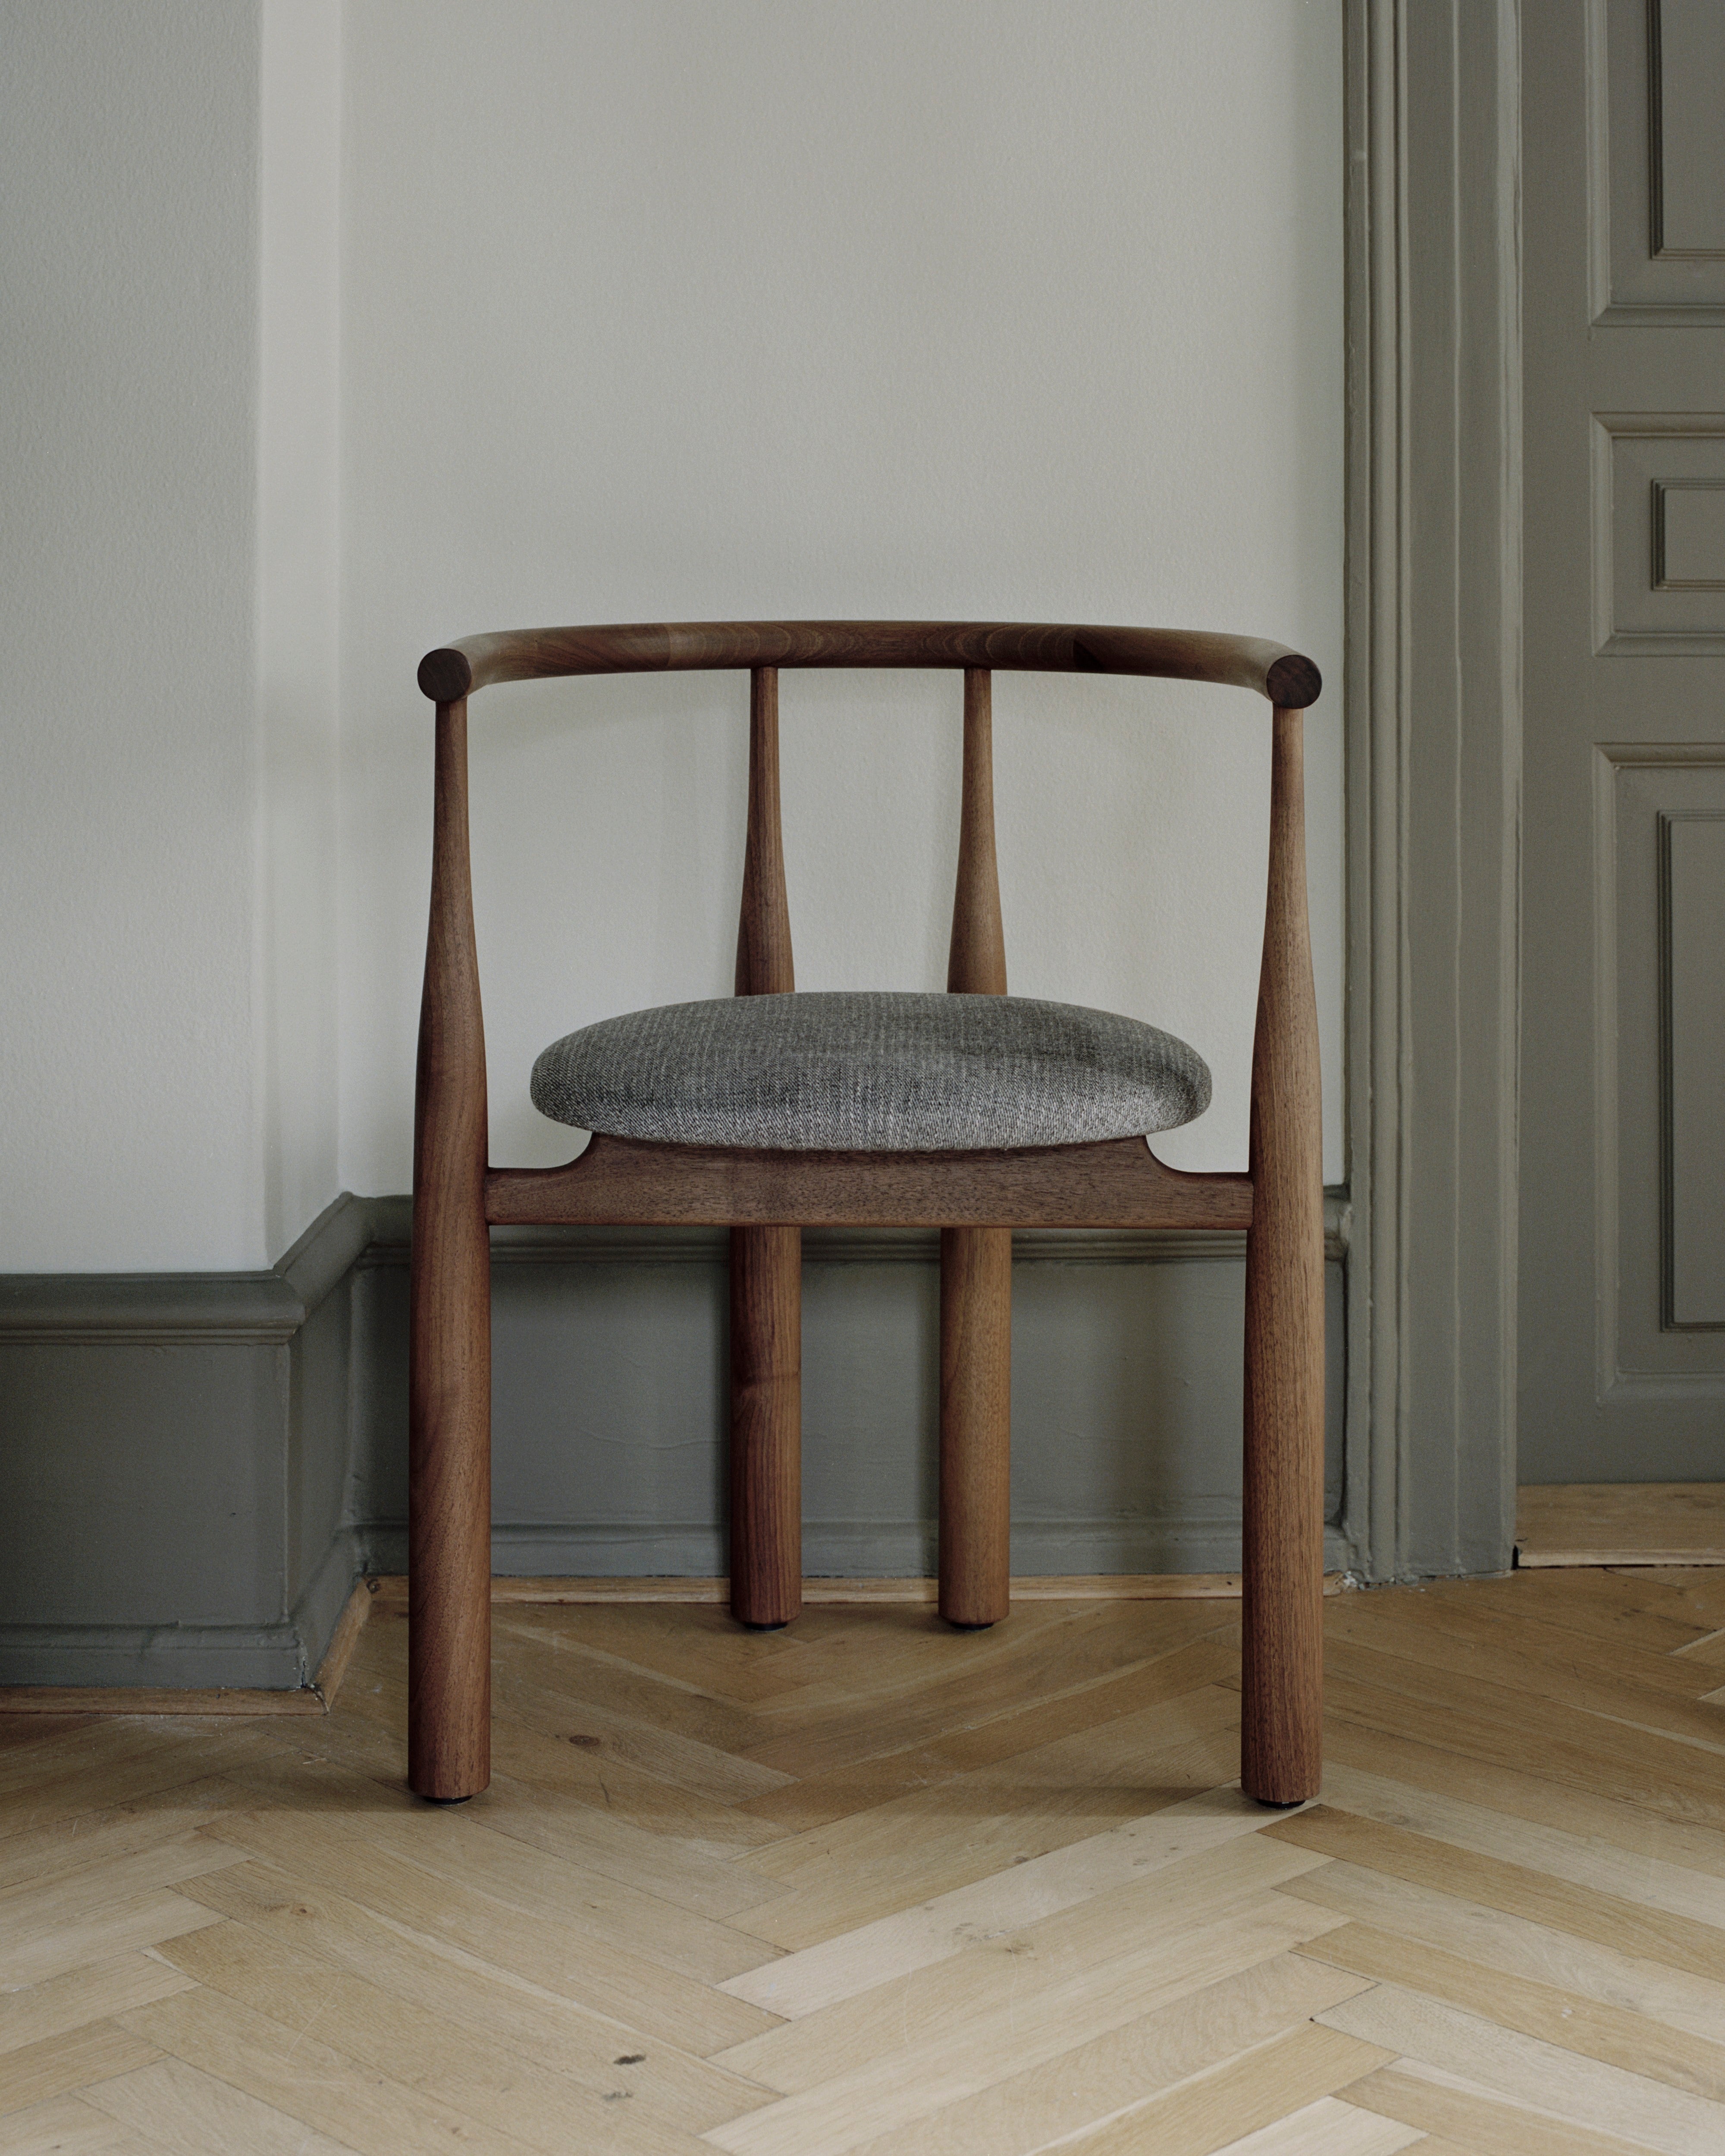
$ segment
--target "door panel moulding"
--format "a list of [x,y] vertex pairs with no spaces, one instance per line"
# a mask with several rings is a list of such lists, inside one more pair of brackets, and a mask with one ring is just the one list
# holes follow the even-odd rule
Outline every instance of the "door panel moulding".
[[1347,11],[1348,554],[1348,1183],[1353,1217],[1343,1533],[1355,1568],[1369,1580],[1507,1568],[1514,1526],[1521,654],[1519,204],[1519,25],[1517,0],[1350,0]]

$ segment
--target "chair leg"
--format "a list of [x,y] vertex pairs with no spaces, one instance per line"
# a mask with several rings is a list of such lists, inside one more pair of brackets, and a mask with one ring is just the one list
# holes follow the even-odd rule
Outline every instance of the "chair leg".
[[1010,1430],[1011,1230],[1005,1228],[943,1229],[941,1244],[941,1396],[939,1535],[939,1609],[947,1622],[966,1629],[991,1625],[1009,1614],[1010,1553],[1009,1433]]
[[409,1785],[422,1797],[453,1802],[482,1792],[490,1780],[490,1236],[476,1194],[434,1189],[416,1194],[410,1294],[409,1477]]
[[795,1227],[733,1228],[730,1255],[731,1370],[730,1565],[732,1614],[743,1625],[762,1629],[782,1627],[799,1614],[802,1602],[800,1429],[800,1229]]
[[1318,1795],[1322,1772],[1323,1493],[1322,1286],[1321,1239],[1316,1267],[1291,1260],[1286,1251],[1265,1250],[1255,1227],[1248,1236],[1244,1519],[1242,1784],[1247,1794],[1269,1804],[1293,1805]]
[[1254,1211],[1246,1243],[1241,1786],[1266,1804],[1291,1805],[1317,1796],[1322,1779],[1324,1373],[1324,1301],[1320,1102],[1316,1010],[1307,932],[1300,712],[1278,710],[1274,717],[1271,850],[1264,956],[1252,1073],[1250,1155]]

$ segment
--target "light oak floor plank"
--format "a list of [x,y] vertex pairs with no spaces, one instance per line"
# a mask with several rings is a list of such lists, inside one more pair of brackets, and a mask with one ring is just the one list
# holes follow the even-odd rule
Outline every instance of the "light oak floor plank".
[[[1078,2046],[1045,2055],[968,2096],[916,2115],[903,2094],[892,2104],[902,2122],[886,2133],[858,2139],[852,2122],[806,2145],[809,2154],[855,2151],[856,2156],[1030,2156],[1054,2146],[1085,2149],[1086,2156],[1198,2155],[1248,2127],[1357,2077],[1384,2061],[1383,2050],[1313,2027],[1309,2016],[1320,2009],[1286,1958],[1187,1994],[1157,2011]],[[747,2144],[748,2156],[767,2156],[797,2144],[778,2139]]]
[[1714,1926],[1558,1880],[1530,1867],[1455,1849],[1420,1835],[1319,1805],[1265,1829],[1266,1835],[1420,1885],[1449,1892],[1715,1981],[1725,1974],[1725,1938]]
[[[1307,2122],[1293,2149],[1322,2149],[1322,2156],[1381,2148],[1388,2134],[1409,2134],[1405,2141],[1389,2140],[1389,2148],[1426,2148],[1406,2125],[1351,2109],[1327,2092],[1352,2084],[1385,2057],[1377,2047],[1348,2039],[1346,2051],[1333,2049],[1337,2030],[1308,2024],[1137,2104],[1101,2128],[1058,2145],[1066,2156],[1212,2156],[1218,2138],[1255,2118],[1265,2125],[1227,2143],[1236,2149],[1284,2149],[1272,2137],[1296,2118]],[[1319,2144],[1311,2135],[1311,2113],[1319,2110],[1337,2139]],[[1316,2104],[1302,2104],[1299,2098],[1322,2089]]]
[[1229,1604],[1037,1600],[986,1635],[954,1635],[919,1604],[817,1608],[783,1635],[742,1633],[713,1604],[499,1605],[495,1781],[459,1810],[422,1806],[404,1791],[406,1623],[376,1596],[330,1715],[238,1719],[0,1718],[0,2071],[15,2073],[0,2148],[326,2150],[770,2156],[1219,2156],[1378,2155],[1608,2156],[1688,2149],[1725,2110],[1725,1738],[1715,1639],[1725,1632],[1725,1573],[1681,1568],[1542,1573],[1328,1598],[1330,1769],[1322,1804],[1289,1816],[1250,1806],[1237,1792],[1238,1610]]
[[788,2019],[805,2015],[893,1977],[902,1977],[971,1948],[985,1936],[1004,1935],[1102,1894],[1116,1892],[1251,1835],[1267,1823],[1266,1813],[1232,1787],[1179,1802],[1144,1819],[1014,1865],[1005,1872],[934,1897],[728,1980],[724,1989]]
[[64,2037],[90,2024],[189,1987],[190,1981],[145,1952],[132,1952],[78,1967],[44,1982],[0,1991],[0,2056],[44,2040]]
[[[511,1835],[491,1831],[488,1810],[429,1808],[400,1790],[386,1791],[344,1770],[325,1768],[316,1774],[316,1830],[356,1864],[364,1865],[369,1847],[382,1849],[433,1873],[470,1885],[511,1906],[589,1930],[619,1946],[642,1951],[705,1982],[716,1983],[773,1958],[773,1950],[743,1932],[688,1910],[643,1887],[614,1878],[603,1866],[577,1862],[568,1855],[532,1848]],[[210,1822],[208,1835],[241,1840],[254,1825],[267,1832],[278,1820],[290,1833],[304,1827],[304,1812],[278,1802]],[[264,1778],[246,1776],[260,1794],[275,1794]]]
[[1510,2105],[1487,2092],[1409,2071],[1404,2065],[1385,2066],[1348,2086],[1347,2100],[1354,2106],[1420,2128],[1430,2137],[1426,2143],[1412,2144],[1425,2156],[1439,2156],[1440,2150],[1453,2146],[1476,2156],[1645,2156],[1645,2146]]
[[1504,1765],[1332,1717],[1326,1729],[1326,1766],[1353,1767],[1410,1789],[1451,1798],[1538,1825],[1548,1825],[1617,1849],[1725,1878],[1725,1835],[1710,1827],[1675,1820],[1646,1805],[1606,1795],[1543,1771],[1551,1763],[1545,1750],[1526,1757],[1517,1765]]
[[116,2020],[108,2019],[20,2047],[0,2056],[0,2112],[25,2108],[47,2099],[83,2089],[152,2061],[159,2055],[155,2046]]
[[1420,2131],[1327,2095],[1301,2109],[1214,2151],[1213,2156],[1397,2156],[1397,2152],[1428,2139]]
[[79,2097],[54,2099],[0,2116],[0,2156],[159,2156],[161,2143],[150,2142]]
[[907,1793],[752,1856],[749,1865],[793,1892],[747,1918],[747,1928],[786,1948],[796,1947],[1072,1841],[1085,1839],[1224,1784],[1237,1756],[1238,1697],[1223,1686],[1213,1685],[928,1789]]
[[1605,2131],[1666,2156],[1716,2156],[1725,2143],[1725,2106],[1678,2092],[1648,2078],[1502,2028],[1486,2017],[1447,2005],[1393,1984],[1384,1983],[1320,2012],[1324,2024],[1401,2056],[1416,2069],[1435,2070],[1499,2095],[1510,2103],[1576,2126]]
[[0,1942],[0,1990],[43,1984],[90,1964],[158,1944],[215,1921],[210,1912],[184,1896],[164,1891],[123,1898],[107,1907],[62,1924],[49,1920],[31,1937]]
[[560,1993],[611,2012],[689,2050],[705,2053],[758,2032],[772,2017],[642,1953],[613,1945],[592,1932],[501,1903],[480,1888],[434,1873],[372,1844],[357,1852],[328,1835],[321,1822],[265,1814],[223,1820],[220,1830],[236,1846],[300,1878],[337,1892],[392,1921],[437,1938]]
[[105,2082],[87,2092],[85,2101],[121,2126],[132,2129],[147,2144],[174,2156],[352,2156],[349,2145],[307,2128],[304,2123],[181,2061],[165,2057],[152,2065]]
[[1560,1828],[1503,1815],[1488,1807],[1431,1793],[1414,1791],[1384,1777],[1333,1763],[1325,1772],[1324,1800],[1329,1806],[1486,1856],[1502,1859],[1582,1887],[1725,1928],[1725,1879],[1642,1851],[1623,1851]]
[[[994,2014],[1009,2031],[1024,2015],[1040,2015],[1057,2001],[1094,1994],[1109,1999],[1108,2012],[1120,2009],[1134,1989],[1163,1982],[1167,1970],[1188,1971],[1205,1954],[1231,1958],[1238,1947],[1254,1950],[1274,1933],[1278,1951],[1296,1943],[1287,1912],[1296,1904],[1274,1892],[1277,1847],[1255,1838],[1196,1860],[1178,1872],[1158,1874],[1138,1887],[1091,1900],[1024,1928],[978,1928],[978,1936],[964,1953],[901,1978],[891,1979],[718,2056],[737,2070],[788,2094],[819,2086],[839,2072],[863,2069],[911,2043],[923,2049],[944,2040],[974,2051],[982,2035],[984,2017]],[[1339,1927],[1312,1912],[1308,1940]]]
[[614,2101],[627,2101],[696,2133],[757,2104],[771,2095],[739,2074],[658,2039],[645,2045],[640,2031],[614,2015],[598,2012],[423,1933],[406,1931],[354,1903],[259,1865],[234,1868],[199,1882],[197,1889],[220,1914],[257,1929],[289,1963],[306,1953],[444,2017],[488,2042]]
[[[1561,1988],[1492,1971],[1481,1964],[1363,1926],[1348,1924],[1308,1943],[1300,1949],[1310,1958],[1384,1982],[1394,1983],[1488,2019],[1498,2026],[1663,2082],[1717,2104],[1725,2104],[1725,2042],[1652,2022],[1635,2010],[1602,2003]],[[1714,2025],[1725,2034],[1725,2021]]]
[[[1725,2040],[1725,1981],[1712,1981],[1473,1902],[1336,1860],[1279,1885],[1278,1892],[1330,1909],[1368,1928],[1412,1943],[1436,1948],[1472,1964],[1631,2013],[1639,2024],[1662,2024],[1713,2042]],[[1649,2046],[1657,2043],[1659,2030],[1648,2030]]]
[[1525,1486],[1518,1491],[1517,1537],[1518,1565],[1529,1568],[1607,1565],[1725,1564],[1725,1483],[1698,1484]]
[[501,2051],[452,2019],[338,1971],[313,1954],[287,1955],[277,1942],[244,1926],[226,1922],[164,1949],[187,1974],[235,2004],[302,2035],[312,2031],[357,2066],[377,2073],[553,2156],[570,2148],[603,2144],[614,2137],[619,2115],[629,2118],[631,2137],[642,2146],[684,2148],[691,2138],[680,2128],[631,2102],[631,2091],[620,2078],[602,2091],[537,2066],[512,2051]]
[[493,2156],[522,2156],[532,2144],[464,2113],[444,2096],[423,2097],[404,2082],[362,2065],[312,2026],[296,2029],[241,2005],[219,1993],[201,1988],[127,2015],[125,2025],[163,2051],[368,2156],[422,2156],[423,2151],[453,2147]]

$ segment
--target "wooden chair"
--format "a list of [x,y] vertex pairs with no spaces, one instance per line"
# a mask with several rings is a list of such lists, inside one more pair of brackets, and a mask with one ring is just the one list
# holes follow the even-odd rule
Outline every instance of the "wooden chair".
[[[1321,689],[1317,667],[1281,645],[1224,634],[1133,629],[929,623],[796,622],[554,629],[475,636],[426,655],[418,680],[437,708],[433,876],[418,1054],[411,1284],[409,1784],[424,1797],[456,1801],[484,1789],[490,1778],[490,1226],[495,1224],[721,1224],[731,1226],[731,1571],[732,1612],[748,1625],[788,1622],[800,1607],[800,1227],[805,1224],[926,1224],[942,1229],[940,1609],[960,1626],[993,1623],[1007,1610],[1010,1232],[1016,1224],[1246,1229],[1242,1785],[1260,1802],[1288,1806],[1317,1794],[1320,1774],[1324,1331],[1318,1059],[1307,923],[1303,820],[1302,715]],[[777,670],[783,666],[962,668],[964,683],[963,804],[948,989],[1004,996],[1007,986],[993,838],[990,669],[1170,676],[1251,688],[1271,702],[1271,805],[1266,925],[1251,1075],[1249,1173],[1186,1173],[1163,1166],[1141,1134],[1078,1142],[895,1151],[676,1142],[600,1133],[570,1165],[531,1171],[488,1165],[485,1063],[470,879],[466,758],[467,700],[475,689],[526,678],[675,669],[749,669],[751,700],[747,832],[736,978],[739,996],[792,990],[793,980],[779,826]],[[1006,1015],[928,1000],[964,1022]]]

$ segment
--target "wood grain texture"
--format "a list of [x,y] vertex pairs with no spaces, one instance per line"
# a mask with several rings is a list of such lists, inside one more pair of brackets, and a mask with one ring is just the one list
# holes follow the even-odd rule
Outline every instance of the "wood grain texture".
[[774,1628],[794,1620],[801,1609],[801,1316],[800,1231],[793,1226],[732,1229],[730,1265],[731,1358],[729,1452],[731,1609],[739,1622]]
[[430,917],[420,1025],[416,1101],[409,1330],[409,1574],[412,1598],[409,1691],[409,1782],[420,1795],[449,1801],[473,1795],[490,1780],[490,1254],[485,1204],[487,1143],[486,1073],[468,846],[466,707],[464,701],[439,706]]
[[561,1168],[490,1170],[485,1178],[486,1218],[495,1224],[1125,1226],[1236,1229],[1250,1227],[1253,1199],[1249,1176],[1178,1171],[1160,1163],[1141,1138],[998,1151],[896,1152],[800,1152],[666,1144],[596,1134],[577,1160]]
[[1677,2087],[1725,2107],[1725,2046],[1699,2034],[1663,2027],[1635,2009],[1590,1999],[1567,1988],[1484,1968],[1471,1958],[1352,1922],[1304,1943],[1300,1950],[1309,1957],[1383,1982],[1392,1982],[1491,2020],[1495,2025]]
[[1006,994],[1008,985],[996,851],[993,778],[991,675],[986,668],[965,669],[960,834],[947,977],[948,992]]
[[789,993],[794,989],[794,972],[783,854],[780,794],[778,672],[775,667],[752,669],[747,829],[735,973],[736,994]]
[[1725,1978],[1725,1929],[1690,1916],[1655,1909],[1625,1897],[1556,1878],[1536,1867],[1464,1851],[1421,1835],[1368,1820],[1327,1805],[1319,1805],[1264,1830],[1276,1838],[1437,1892],[1446,1892],[1717,1983]]
[[1352,2104],[1414,2126],[1429,2135],[1428,2142],[1414,2145],[1431,2156],[1645,2156],[1645,2144],[1593,2131],[1507,2103],[1486,2092],[1467,2088],[1455,2082],[1439,2081],[1398,2064],[1381,2068],[1348,2087],[1348,2099]]
[[1247,1237],[1245,1410],[1242,1782],[1259,1800],[1283,1805],[1317,1795],[1322,1772],[1322,1622],[1324,1405],[1324,1305],[1320,1089],[1317,1015],[1307,921],[1301,714],[1279,709],[1274,716],[1270,849],[1265,937],[1252,1066],[1250,1158],[1255,1211]]
[[1318,699],[1322,676],[1311,660],[1267,640],[1189,630],[1004,624],[815,621],[594,626],[526,629],[472,635],[427,654],[418,673],[422,691],[435,702],[454,702],[477,689],[500,682],[572,675],[762,666],[975,667],[1020,670],[1117,673],[1189,679],[1250,689],[1283,707],[1304,708]]
[[1641,2074],[1594,2061],[1563,2047],[1498,2027],[1486,2015],[1460,2010],[1396,1984],[1382,1983],[1322,2013],[1322,2022],[1411,2061],[1415,2070],[1455,2078],[1525,2109],[1584,2128],[1602,2130],[1671,2156],[1717,2156],[1725,2107],[1671,2088]]
[[[716,2147],[799,2156],[1378,2156],[1426,2133],[1435,2156],[1625,2156],[1725,2148],[1725,1833],[1716,1753],[1683,1747],[1692,1779],[1625,1799],[1620,1777],[1649,1737],[1616,1721],[1625,1682],[1717,1630],[1704,1574],[1648,1581],[1599,1571],[1335,1597],[1324,1606],[1347,1675],[1328,1702],[1333,1740],[1322,1804],[1278,1820],[1229,1784],[1238,1737],[1238,1628],[1227,1605],[1205,1601],[1029,1602],[993,1630],[955,1637],[927,1606],[810,1607],[790,1631],[752,1635],[706,1605],[509,1604],[497,1623],[494,1784],[459,1810],[419,1804],[403,1786],[408,1630],[398,1592],[380,1583],[331,1713],[318,1721],[33,1720],[30,1740],[0,1750],[0,2149],[464,2149],[693,2156]],[[1420,1623],[1471,1659],[1455,1683],[1411,1648]]]
[[1006,1228],[944,1229],[941,1235],[939,1567],[939,1609],[947,1622],[963,1628],[991,1625],[1008,1615],[1010,1604],[1010,1496],[1011,1230]]
[[[941,1240],[941,1316],[939,1565],[941,1614],[955,1626],[974,1627],[998,1623],[1010,1607],[1010,1455],[1011,1233],[1009,1228],[943,1228]],[[1005,994],[1008,987],[995,846],[993,783],[991,675],[986,669],[970,667],[964,673],[961,824],[947,978],[950,993]]]
[[167,2059],[97,2085],[85,2094],[90,2106],[140,2137],[126,2143],[129,2148],[171,2150],[177,2156],[342,2156],[347,2145],[307,2129],[302,2121],[249,2096],[227,2082],[174,2059]]
[[1517,1492],[1517,1564],[1523,1568],[1568,1568],[1597,1566],[1725,1566],[1725,1483],[1705,1484],[1523,1486]]
[[[732,1227],[730,1238],[729,1517],[732,1614],[739,1622],[759,1628],[779,1627],[794,1620],[801,1607],[801,1237],[796,1226]],[[793,993],[794,973],[783,859],[780,797],[777,669],[757,666],[751,672],[748,805],[735,979],[737,995]]]
[[1558,1987],[1571,2004],[1589,2000],[1630,2011],[1643,2023],[1659,2024],[1712,2041],[1725,2026],[1725,1985],[1544,1924],[1342,1861],[1330,1861],[1285,1890],[1351,1918],[1361,1929],[1393,1935],[1406,1944],[1425,1943],[1462,1958],[1477,1969]]
[[[1425,2138],[1419,2130],[1358,2107],[1337,2097],[1325,2095],[1311,2104],[1214,2152],[1214,2156],[1389,2156]],[[1440,2156],[1440,2151],[1428,2150],[1427,2156]]]

